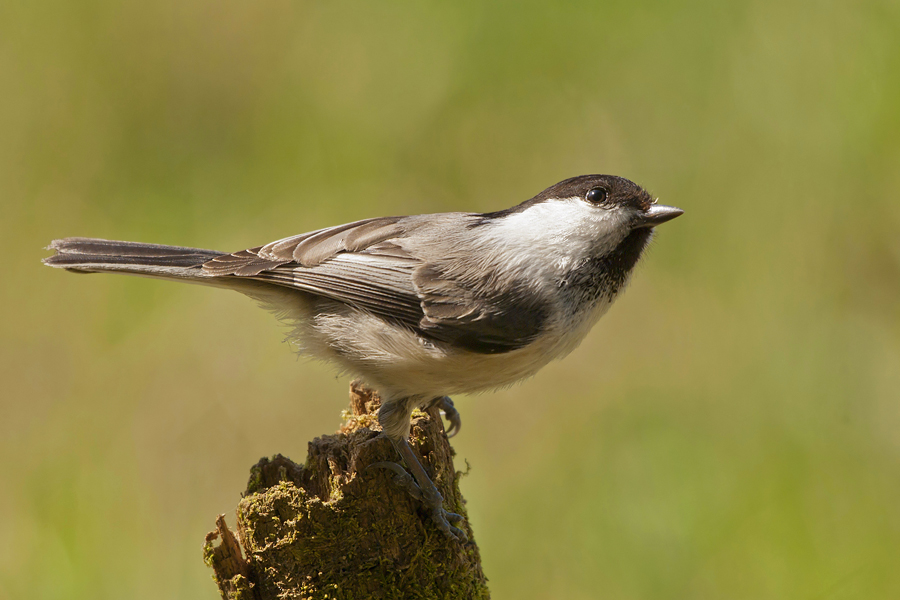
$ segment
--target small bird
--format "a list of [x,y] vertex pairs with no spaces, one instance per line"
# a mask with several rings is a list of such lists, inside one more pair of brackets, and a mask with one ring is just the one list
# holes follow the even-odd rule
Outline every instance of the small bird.
[[660,205],[640,185],[612,175],[584,175],[564,180],[515,207],[489,213],[446,213],[367,219],[298,235],[234,253],[191,248],[87,238],[67,238],[53,241],[48,248],[58,252],[42,261],[49,266],[80,272],[118,272],[230,288],[252,297],[292,327],[289,337],[303,354],[332,363],[342,371],[359,376],[383,397],[377,419],[414,477],[396,463],[375,463],[394,471],[414,496],[423,500],[440,531],[463,542],[467,535],[456,525],[463,517],[444,509],[442,497],[408,444],[412,410],[439,405],[450,423],[449,436],[459,431],[462,422],[448,395],[479,392],[508,386],[534,374],[543,366],[575,349],[620,293],[658,225],[683,214],[682,209]]

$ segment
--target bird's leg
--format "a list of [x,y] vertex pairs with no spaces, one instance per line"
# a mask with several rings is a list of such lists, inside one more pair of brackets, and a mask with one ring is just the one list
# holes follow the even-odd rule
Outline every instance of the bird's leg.
[[455,407],[453,401],[447,396],[442,396],[433,400],[428,407],[438,407],[443,413],[450,425],[445,431],[448,438],[455,436],[461,429],[461,419],[459,411]]
[[410,471],[408,472],[399,464],[392,462],[380,462],[371,464],[368,468],[375,467],[388,469],[394,473],[394,482],[407,491],[416,499],[422,501],[429,510],[431,518],[441,531],[448,536],[464,543],[468,540],[466,533],[452,524],[461,522],[464,517],[443,509],[443,498],[436,486],[431,480],[409,444],[407,438],[409,430],[409,419],[413,408],[417,403],[411,398],[408,402],[399,401],[383,403],[378,416],[386,436],[389,438]]

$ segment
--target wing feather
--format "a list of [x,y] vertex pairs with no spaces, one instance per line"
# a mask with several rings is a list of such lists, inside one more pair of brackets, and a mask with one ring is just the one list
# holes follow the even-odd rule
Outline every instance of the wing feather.
[[365,260],[363,255],[346,254],[315,267],[285,265],[259,274],[254,279],[291,287],[352,305],[382,317],[396,321],[412,329],[416,329],[423,315],[420,300],[412,284],[412,265],[406,260],[398,266],[386,260],[380,261]]
[[[450,257],[437,257],[438,265],[423,259],[403,241],[411,231],[426,224],[424,220],[408,217],[386,217],[359,221],[286,238],[255,248],[216,257],[202,265],[208,275],[251,278],[336,300],[406,326],[424,337],[442,341],[479,353],[502,353],[523,347],[532,341],[546,323],[549,306],[527,294],[517,282],[480,281],[467,283],[452,274],[461,271]],[[435,237],[441,241],[445,236],[443,231]]]
[[433,263],[416,268],[413,280],[422,305],[423,315],[419,325],[420,330],[427,335],[476,352],[490,354],[507,352],[523,347],[533,341],[545,325],[549,314],[549,302],[527,291],[525,283],[515,281],[499,286],[490,281],[483,281],[478,284],[466,284]]
[[403,217],[383,217],[358,221],[288,238],[268,244],[260,249],[260,259],[291,261],[307,267],[315,266],[341,252],[356,252],[364,249],[373,244],[399,235],[404,232],[403,226],[398,223]]
[[203,265],[204,272],[214,275],[232,275],[250,277],[285,264],[296,263],[305,267],[314,267],[341,253],[361,251],[409,231],[412,224],[402,224],[403,217],[384,217],[355,222],[293,236],[272,242],[263,246],[221,256],[209,261]]

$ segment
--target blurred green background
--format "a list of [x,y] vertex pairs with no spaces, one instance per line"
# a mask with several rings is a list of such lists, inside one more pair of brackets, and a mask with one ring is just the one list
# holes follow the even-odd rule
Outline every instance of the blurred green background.
[[199,549],[218,512],[232,514],[253,462],[279,452],[303,461],[308,439],[335,429],[347,400],[347,380],[292,355],[275,320],[238,294],[122,276],[75,276],[39,265],[52,238],[78,235],[236,250],[307,230],[366,217],[450,210],[487,211],[510,206],[571,175],[600,172],[630,177],[687,215],[662,229],[629,290],[578,351],[514,390],[457,400],[466,426],[455,442],[472,522],[494,596],[499,599],[900,599],[900,5],[895,1],[704,0],[558,3],[217,1],[132,3],[97,0],[30,2],[0,2],[0,250],[3,268],[0,369],[0,598],[217,598]]

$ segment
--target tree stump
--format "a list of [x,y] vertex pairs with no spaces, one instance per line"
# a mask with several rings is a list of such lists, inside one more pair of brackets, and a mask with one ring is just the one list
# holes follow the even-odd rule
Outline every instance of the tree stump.
[[444,536],[431,521],[421,504],[392,482],[392,472],[382,469],[365,470],[371,463],[400,460],[389,440],[381,435],[376,416],[380,401],[376,393],[355,382],[351,384],[350,411],[345,411],[343,425],[336,434],[319,437],[309,443],[307,461],[301,466],[282,456],[262,459],[253,467],[246,491],[237,508],[237,529],[240,545],[219,515],[216,530],[207,535],[203,555],[225,600],[326,599],[486,599],[490,597],[459,486],[460,472],[454,471],[453,456],[437,407],[414,414],[410,443],[444,498],[444,507],[467,518],[462,526],[471,540],[464,544]]

